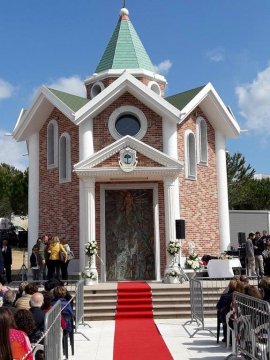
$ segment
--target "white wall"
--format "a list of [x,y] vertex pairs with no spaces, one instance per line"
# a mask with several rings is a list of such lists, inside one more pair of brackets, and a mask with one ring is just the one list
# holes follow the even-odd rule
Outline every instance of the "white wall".
[[230,233],[231,245],[236,248],[238,247],[238,232],[244,232],[247,237],[250,232],[253,232],[265,230],[270,231],[270,222],[269,224],[270,213],[269,211],[237,210],[229,210],[230,226]]

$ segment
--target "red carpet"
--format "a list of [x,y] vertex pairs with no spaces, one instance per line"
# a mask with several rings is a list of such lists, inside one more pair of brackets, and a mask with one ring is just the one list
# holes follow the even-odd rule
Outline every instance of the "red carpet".
[[173,359],[155,324],[153,319],[152,302],[152,296],[151,289],[147,283],[137,282],[131,283],[118,283],[118,293],[116,315],[114,343],[114,360],[147,360],[151,359],[158,360],[171,360]]

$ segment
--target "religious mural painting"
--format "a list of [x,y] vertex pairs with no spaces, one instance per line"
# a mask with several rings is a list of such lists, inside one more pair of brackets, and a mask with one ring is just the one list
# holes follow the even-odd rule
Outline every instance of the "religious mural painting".
[[130,190],[105,190],[105,212],[106,256],[106,277],[107,281],[131,280],[155,280],[154,230],[153,201],[153,189],[132,189]]

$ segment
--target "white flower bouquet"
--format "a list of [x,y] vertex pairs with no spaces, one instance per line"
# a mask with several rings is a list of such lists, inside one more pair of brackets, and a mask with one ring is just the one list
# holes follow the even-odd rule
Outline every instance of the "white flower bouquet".
[[85,254],[90,257],[90,256],[97,255],[98,249],[98,245],[96,241],[91,241],[85,244]]
[[177,240],[173,241],[170,241],[168,245],[167,250],[170,255],[176,255],[179,251],[181,247],[180,242]]
[[189,247],[189,254],[186,259],[186,267],[191,269],[196,270],[201,268],[201,263],[197,253],[195,253],[195,244],[192,242],[190,242]]
[[169,271],[168,271],[165,276],[168,277],[180,277],[180,271],[176,269],[174,269]]
[[91,272],[88,274],[83,272],[82,274],[82,278],[84,279],[88,279],[97,280],[97,275],[95,273]]

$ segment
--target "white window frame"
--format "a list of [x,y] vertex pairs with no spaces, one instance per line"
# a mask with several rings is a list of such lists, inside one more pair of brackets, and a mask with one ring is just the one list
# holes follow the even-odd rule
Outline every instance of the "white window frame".
[[[56,120],[54,119],[53,119],[48,123],[47,130],[47,169],[52,169],[57,167],[58,165],[58,124]],[[51,163],[51,152],[52,150],[50,146],[51,142],[49,128],[52,127],[53,129],[53,140],[52,138],[53,146],[53,160]]]
[[133,106],[126,105],[128,106],[122,106],[118,108],[113,111],[109,118],[108,125],[109,131],[112,137],[116,140],[117,140],[123,137],[122,135],[118,133],[115,127],[115,124],[118,118],[123,115],[128,114],[134,115],[140,122],[141,127],[138,133],[134,136],[133,137],[139,140],[141,140],[145,135],[147,131],[147,119],[144,113],[139,109]]
[[[196,164],[197,166],[196,155],[196,138],[194,133],[190,130],[186,130],[185,133],[185,177],[190,180],[196,180],[197,178],[197,169]],[[194,173],[192,173],[191,165],[190,146],[190,136],[193,136],[194,140],[194,147],[193,151],[194,161]]]
[[[208,165],[208,145],[207,128],[207,124],[206,120],[202,117],[198,117],[196,120],[196,131],[197,137],[196,135],[197,141],[197,160],[198,164],[206,166]],[[202,126],[205,126],[205,133],[203,134],[202,130]]]
[[[96,82],[92,85],[92,87],[90,93],[91,99],[92,99],[98,95],[105,89],[105,85],[100,81]],[[97,89],[99,90],[96,90]]]
[[[61,135],[61,136],[59,140],[59,182],[62,183],[70,182],[71,180],[71,142],[70,135],[66,132]],[[65,155],[65,160],[61,157],[62,153],[61,148],[63,139],[64,137],[66,142]],[[62,177],[62,170],[64,166],[65,168],[66,177]],[[65,162],[65,163],[62,162],[66,161]]]

